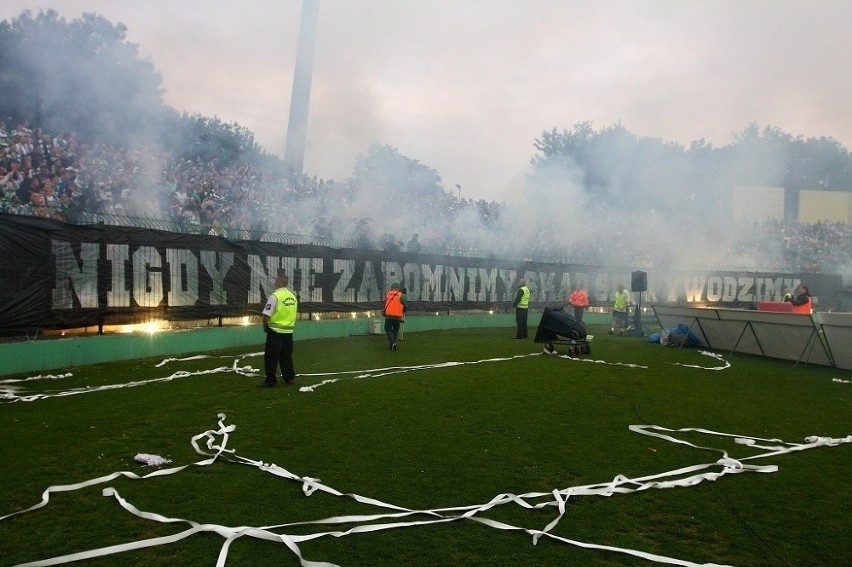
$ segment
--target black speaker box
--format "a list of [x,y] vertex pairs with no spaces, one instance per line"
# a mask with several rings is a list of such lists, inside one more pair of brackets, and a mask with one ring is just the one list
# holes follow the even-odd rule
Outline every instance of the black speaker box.
[[647,291],[647,273],[642,271],[633,271],[631,278],[631,291],[636,292],[643,292]]

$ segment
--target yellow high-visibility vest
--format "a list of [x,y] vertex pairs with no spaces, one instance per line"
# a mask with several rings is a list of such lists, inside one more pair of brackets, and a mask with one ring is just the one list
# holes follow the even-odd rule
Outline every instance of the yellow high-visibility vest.
[[295,295],[287,288],[278,288],[273,293],[277,300],[277,306],[275,312],[269,316],[269,326],[271,330],[280,333],[293,333],[297,315],[297,300]]

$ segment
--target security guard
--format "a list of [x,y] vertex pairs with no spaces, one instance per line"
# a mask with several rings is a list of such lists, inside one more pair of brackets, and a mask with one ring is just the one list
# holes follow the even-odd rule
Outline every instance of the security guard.
[[576,320],[582,322],[584,311],[589,307],[589,301],[588,294],[581,282],[573,290],[569,299],[569,304],[574,308],[574,316]]
[[297,317],[298,302],[296,296],[287,287],[289,280],[288,275],[279,269],[275,283],[276,290],[270,295],[262,312],[264,329],[266,336],[264,359],[266,378],[258,387],[273,387],[277,385],[276,370],[280,365],[283,381],[289,385],[294,384],[295,378],[293,359],[293,332]]
[[523,278],[519,280],[519,286],[513,304],[516,313],[516,327],[517,327],[515,339],[525,339],[528,335],[528,327],[527,323],[530,298],[530,290],[527,286],[527,281]]
[[629,305],[629,295],[624,286],[620,284],[617,292],[613,295],[612,324],[610,334],[618,333],[624,335],[627,328]]
[[396,351],[399,333],[405,310],[405,295],[397,282],[394,282],[386,295],[383,313],[385,318],[384,327],[388,340],[389,350]]

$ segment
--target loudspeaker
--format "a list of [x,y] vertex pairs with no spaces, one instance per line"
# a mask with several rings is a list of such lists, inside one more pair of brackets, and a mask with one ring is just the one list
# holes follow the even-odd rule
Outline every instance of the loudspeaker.
[[631,291],[636,292],[643,292],[647,291],[647,273],[642,271],[633,271],[631,278]]

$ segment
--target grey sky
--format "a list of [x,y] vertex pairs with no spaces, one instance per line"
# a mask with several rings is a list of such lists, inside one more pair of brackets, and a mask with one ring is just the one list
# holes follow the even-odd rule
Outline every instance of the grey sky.
[[[374,142],[392,145],[404,154],[438,170],[448,190],[461,183],[463,196],[515,202],[521,176],[534,152],[533,141],[544,129],[566,128],[586,119],[598,127],[619,123],[635,134],[684,143],[703,138],[716,145],[727,144],[751,122],[775,126],[798,137],[829,136],[852,148],[852,32],[852,2],[809,0],[600,0],[321,0],[305,172],[339,180],[351,174],[355,156]],[[26,9],[53,8],[69,21],[88,11],[129,27],[128,37],[163,75],[166,102],[177,109],[237,122],[253,131],[259,143],[272,153],[283,155],[302,0],[146,0],[5,0],[0,7],[0,19],[11,19]]]

